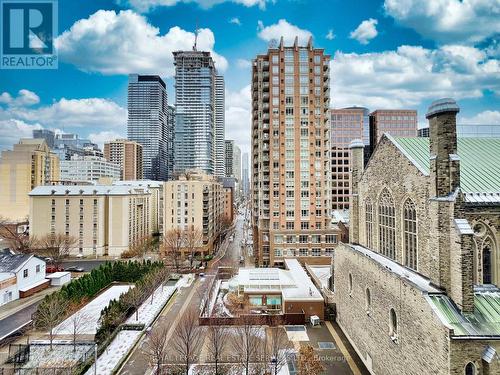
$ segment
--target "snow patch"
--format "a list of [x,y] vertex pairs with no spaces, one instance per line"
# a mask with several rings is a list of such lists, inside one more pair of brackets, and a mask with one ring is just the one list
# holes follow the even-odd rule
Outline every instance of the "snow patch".
[[94,373],[101,375],[110,375],[121,360],[130,350],[141,335],[141,331],[135,331],[121,330],[114,339],[101,355],[97,358],[97,371],[95,372],[95,364],[91,366],[85,375],[93,375]]
[[73,334],[73,319],[77,319],[75,315],[82,314],[85,318],[79,323],[78,330],[78,334],[95,334],[99,325],[98,321],[102,310],[109,305],[111,300],[118,300],[120,296],[128,291],[134,285],[113,285],[95,298],[89,303],[83,307],[77,312],[59,324],[54,330],[55,334]]

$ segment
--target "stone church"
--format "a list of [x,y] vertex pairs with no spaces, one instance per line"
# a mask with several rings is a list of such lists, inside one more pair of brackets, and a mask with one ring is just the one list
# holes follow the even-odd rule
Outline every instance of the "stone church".
[[382,137],[365,168],[363,164],[363,142],[352,141],[352,185],[353,195],[350,225],[350,243],[338,245],[334,255],[334,291],[338,323],[372,374],[436,374],[487,375],[500,374],[500,177],[500,139],[456,138],[456,118],[459,108],[453,99],[442,99],[431,104],[426,116],[430,126],[430,138],[394,138],[388,135]]

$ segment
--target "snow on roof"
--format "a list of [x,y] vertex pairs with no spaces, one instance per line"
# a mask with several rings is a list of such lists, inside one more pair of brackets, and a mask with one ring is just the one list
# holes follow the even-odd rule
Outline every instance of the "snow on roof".
[[29,194],[31,196],[61,196],[68,195],[72,196],[91,195],[123,195],[136,194],[149,193],[149,190],[145,187],[140,188],[133,186],[120,186],[98,185],[56,185],[52,186],[39,186],[34,188]]
[[20,293],[21,292],[25,292],[38,286],[48,282],[48,280],[44,278],[32,284],[19,288]]
[[249,293],[281,292],[284,301],[291,300],[324,300],[318,290],[314,285],[300,264],[296,259],[285,259],[286,270],[275,268],[240,268],[238,274],[229,281],[230,286],[243,286],[244,292]]
[[419,289],[428,293],[441,293],[442,291],[432,285],[429,279],[409,269],[386,257],[381,254],[359,245],[353,245],[351,244],[346,246],[348,246],[352,249],[361,253],[370,258],[391,272],[396,274],[401,278],[407,280],[413,284]]
[[310,300],[323,300],[321,294],[315,286],[303,268],[300,264],[297,259],[285,259],[285,264],[295,282],[295,288],[287,288],[283,289],[283,296],[284,300],[301,300],[305,299]]
[[63,277],[69,274],[70,274],[70,272],[62,271],[58,271],[60,272],[56,272],[49,274],[47,274],[46,277],[48,279],[55,279]]
[[124,180],[122,181],[113,181],[112,185],[115,186],[123,186],[142,187],[159,188],[162,186],[162,182],[158,181],[150,180]]
[[321,283],[322,287],[328,287],[329,283],[329,280],[331,276],[331,266],[327,265],[308,265],[308,266],[310,270],[317,278]]

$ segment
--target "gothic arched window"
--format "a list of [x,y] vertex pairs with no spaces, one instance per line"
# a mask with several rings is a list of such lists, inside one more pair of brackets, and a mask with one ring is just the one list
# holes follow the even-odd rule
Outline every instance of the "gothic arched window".
[[371,249],[373,249],[373,239],[372,241],[373,235],[373,206],[370,200],[367,200],[365,204],[365,221],[366,229],[365,233],[366,237],[366,246]]
[[382,254],[392,259],[395,259],[395,209],[392,197],[387,189],[384,189],[381,193],[378,204],[379,250]]
[[404,261],[404,265],[412,269],[417,270],[417,222],[416,209],[414,204],[411,199],[406,199],[403,209],[404,245],[404,254],[405,258]]

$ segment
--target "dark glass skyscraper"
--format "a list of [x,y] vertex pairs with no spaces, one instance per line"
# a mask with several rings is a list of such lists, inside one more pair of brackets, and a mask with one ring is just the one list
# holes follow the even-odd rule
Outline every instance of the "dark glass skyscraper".
[[168,180],[172,172],[173,149],[172,151],[173,122],[168,118],[173,118],[172,111],[168,106],[167,101],[166,85],[160,77],[155,75],[144,75],[130,74],[129,78],[128,93],[128,123],[127,127],[128,139],[138,142],[143,146],[143,175],[145,179],[158,180]]

